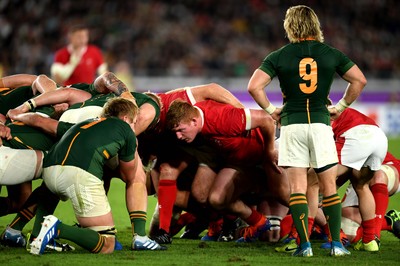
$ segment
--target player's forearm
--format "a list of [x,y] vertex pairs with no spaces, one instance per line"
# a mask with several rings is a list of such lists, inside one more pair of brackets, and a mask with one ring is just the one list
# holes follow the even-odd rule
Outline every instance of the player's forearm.
[[69,62],[65,64],[63,64],[56,62],[51,65],[51,70],[50,68],[52,78],[58,83],[61,83],[68,79],[72,74],[79,63],[80,61],[80,57],[73,55],[71,55]]
[[191,87],[186,87],[186,89],[189,89],[191,94],[192,94],[195,101],[198,102],[206,100],[212,100],[223,103],[229,104],[238,108],[244,108],[244,107],[236,97],[229,91],[223,87],[215,83],[209,83],[211,84],[202,85]]
[[343,96],[343,98],[348,105],[352,104],[359,96],[366,85],[367,81],[364,75],[358,67],[359,66],[355,65],[347,71],[343,76],[343,79],[349,82],[349,83]]
[[0,78],[0,88],[16,88],[22,86],[31,86],[34,81],[37,77],[36,75],[26,74],[18,74],[14,75],[7,76]]
[[24,114],[19,114],[11,117],[14,121],[18,121],[23,123],[23,124],[28,126],[35,127],[40,124],[39,123],[38,120],[40,119],[38,114],[33,113],[22,113]]
[[275,125],[272,119],[269,121],[262,126],[261,129],[263,135],[264,141],[264,146],[266,151],[273,151],[275,148]]
[[65,88],[47,92],[36,97],[34,99],[36,106],[42,106],[56,104],[63,103],[67,103],[71,105],[77,102],[81,102],[87,99],[75,99],[78,97],[74,97],[74,92],[78,90],[69,88]]
[[264,138],[264,143],[267,148],[272,150],[274,149],[275,131],[275,122],[273,118],[269,115],[266,114],[263,110],[249,109],[250,110],[251,122],[251,126],[250,128],[246,128],[246,130],[251,129],[259,128]]
[[[341,113],[353,103],[359,96],[364,86],[362,83],[356,82],[352,82],[354,83],[349,83],[349,84],[342,98],[338,101],[334,107],[337,111],[337,112]],[[330,110],[331,118],[333,115],[333,118],[337,116],[337,114],[331,108]]]
[[76,67],[76,65],[68,64],[64,65],[57,63],[56,63],[51,66],[51,75],[54,80],[56,80],[57,83],[61,83],[67,80],[72,74]]
[[255,70],[252,76],[249,81],[247,89],[249,93],[259,106],[264,110],[269,107],[271,103],[270,102],[267,96],[265,91],[265,87],[271,82],[271,78],[268,74],[263,71],[259,69],[258,69],[256,70]]
[[50,135],[54,137],[58,136],[57,135],[58,120],[57,120],[39,115],[36,114],[35,120],[31,122],[33,127],[39,128],[41,130],[45,133]]
[[362,91],[365,86],[363,83],[359,82],[355,82],[349,84],[344,94],[343,98],[346,102],[349,106],[350,105],[358,98]]
[[[19,114],[24,113],[26,113],[40,106],[62,103],[67,102],[70,106],[72,102],[67,99],[68,97],[69,92],[68,91],[73,89],[62,89],[58,90],[50,91],[48,92],[40,95],[34,98],[28,100],[19,106],[13,109],[10,109],[7,114],[11,119],[15,119],[14,117]],[[82,95],[84,93],[91,95],[89,93],[82,91]]]
[[24,113],[22,114],[12,115],[10,118],[16,121],[22,122],[24,125],[41,129],[44,132],[53,136],[57,135],[56,134],[57,127],[58,123],[58,121],[35,113]]
[[38,76],[32,84],[32,90],[33,90],[35,95],[39,92],[42,94],[46,92],[52,91],[58,88],[56,82],[45,75],[42,74]]
[[264,88],[259,87],[258,89],[248,90],[250,95],[251,95],[254,100],[262,109],[266,110],[271,107],[272,107],[271,103],[266,94],[264,90]]
[[100,76],[94,81],[95,90],[101,93],[108,93],[112,92],[118,96],[125,92],[129,92],[129,88],[119,79],[118,79],[114,73],[110,72],[106,72]]
[[244,106],[233,94],[226,90],[222,90],[220,96],[217,98],[219,102],[226,103],[231,105],[237,108],[244,108]]
[[[196,93],[193,93],[194,96],[197,102],[198,101],[208,99],[210,99],[219,102],[229,104],[235,107],[240,108],[244,108],[244,106],[230,91],[219,85],[215,83],[210,83],[212,84],[205,85],[201,93],[203,95],[196,95]],[[200,97],[200,100],[197,99]],[[195,92],[196,88],[194,88]]]

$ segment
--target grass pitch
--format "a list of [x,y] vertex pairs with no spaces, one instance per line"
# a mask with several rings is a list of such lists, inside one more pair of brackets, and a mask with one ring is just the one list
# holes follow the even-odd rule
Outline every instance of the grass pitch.
[[[399,261],[400,240],[388,232],[382,232],[381,243],[381,250],[376,253],[371,253],[349,249],[352,253],[351,257],[333,258],[328,255],[328,251],[320,248],[321,241],[312,241],[314,257],[308,258],[300,258],[292,257],[288,254],[277,253],[273,250],[278,244],[259,242],[249,244],[206,242],[198,240],[187,240],[179,239],[179,234],[173,240],[173,244],[165,251],[153,251],[139,252],[130,250],[131,240],[131,230],[129,217],[126,210],[124,195],[124,184],[119,180],[113,180],[109,194],[109,198],[112,209],[116,227],[118,231],[118,240],[123,244],[123,250],[115,252],[109,255],[91,254],[72,243],[76,248],[74,252],[64,253],[47,253],[41,256],[33,256],[23,249],[4,247],[0,247],[0,265],[122,265],[241,265],[307,265],[398,265]],[[61,202],[54,215],[67,224],[72,224],[76,223],[70,202]],[[389,149],[396,157],[400,159],[400,138],[390,140]],[[389,208],[400,209],[400,193],[390,198]],[[5,227],[13,219],[14,215],[9,215],[0,218],[0,233]],[[148,213],[148,225],[157,199],[150,195]],[[25,234],[32,229],[33,223],[31,222],[24,229]],[[6,192],[4,188],[1,195],[5,195]],[[40,183],[36,180],[35,185]]]

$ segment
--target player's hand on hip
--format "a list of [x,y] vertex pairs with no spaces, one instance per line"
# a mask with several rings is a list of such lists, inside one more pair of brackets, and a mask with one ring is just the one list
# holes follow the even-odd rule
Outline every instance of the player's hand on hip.
[[332,121],[336,120],[340,115],[342,113],[338,111],[334,106],[330,106],[329,108],[328,106],[328,110],[330,114],[330,120]]

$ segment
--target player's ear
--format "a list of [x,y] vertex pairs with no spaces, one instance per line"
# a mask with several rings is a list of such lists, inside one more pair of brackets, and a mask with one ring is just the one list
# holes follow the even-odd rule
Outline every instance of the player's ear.
[[199,121],[200,118],[198,117],[193,117],[192,120],[193,123],[196,127],[198,125]]
[[130,119],[129,121],[129,116],[127,115],[122,115],[124,116],[120,116],[120,119],[124,121],[125,122],[129,123]]

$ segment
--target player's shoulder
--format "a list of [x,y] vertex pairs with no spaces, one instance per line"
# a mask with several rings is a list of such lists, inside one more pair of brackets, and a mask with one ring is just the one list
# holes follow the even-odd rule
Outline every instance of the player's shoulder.
[[67,48],[68,47],[63,47],[55,51],[54,56],[55,54],[55,59],[66,57],[69,57],[70,54]]
[[89,44],[87,48],[89,50],[87,51],[97,52],[101,53],[101,49],[97,46],[93,44]]

